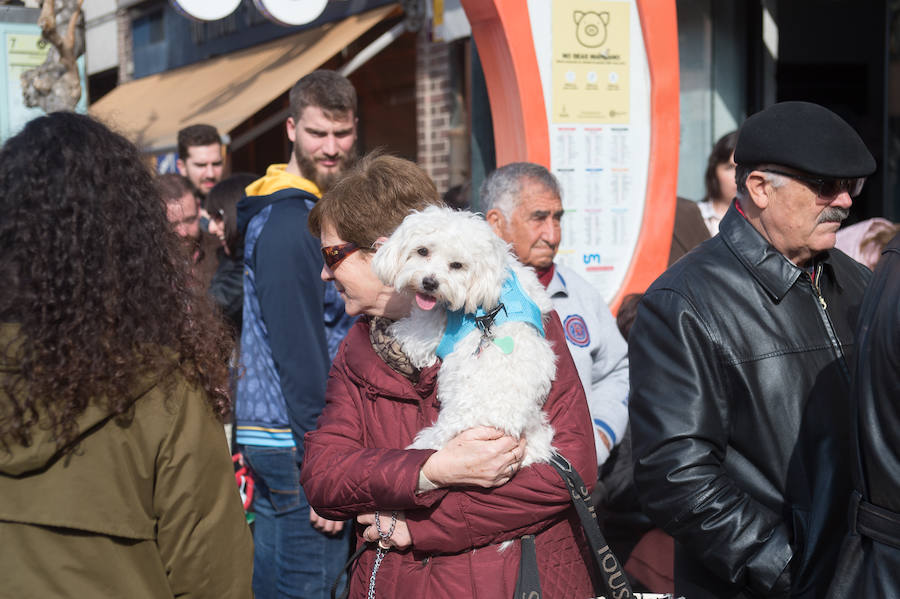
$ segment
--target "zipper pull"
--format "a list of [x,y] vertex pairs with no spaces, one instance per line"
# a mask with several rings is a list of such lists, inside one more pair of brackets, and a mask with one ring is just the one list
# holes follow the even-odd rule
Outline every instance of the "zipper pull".
[[815,292],[818,300],[823,309],[823,310],[827,310],[827,304],[825,300],[820,291],[818,283],[821,274],[822,268],[822,264],[816,265],[814,273],[811,277],[812,281],[812,285]]

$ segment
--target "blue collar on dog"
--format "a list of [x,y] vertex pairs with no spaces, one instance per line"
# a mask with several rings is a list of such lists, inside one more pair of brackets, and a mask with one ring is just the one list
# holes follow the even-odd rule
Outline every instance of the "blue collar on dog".
[[457,342],[473,331],[480,328],[486,335],[490,333],[491,327],[511,321],[525,322],[535,327],[543,337],[544,333],[540,309],[532,299],[525,294],[514,271],[508,270],[509,274],[502,287],[500,301],[497,307],[489,313],[479,306],[474,314],[464,313],[462,309],[448,312],[445,333],[436,351],[436,355],[443,360],[447,354],[452,352]]

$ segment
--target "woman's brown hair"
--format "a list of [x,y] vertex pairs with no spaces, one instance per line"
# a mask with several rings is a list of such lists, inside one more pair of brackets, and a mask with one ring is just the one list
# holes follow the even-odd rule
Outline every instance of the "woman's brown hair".
[[314,236],[321,237],[322,228],[327,223],[334,227],[338,237],[347,242],[352,242],[361,248],[371,250],[379,237],[390,235],[411,211],[423,209],[430,205],[444,205],[432,180],[418,165],[407,160],[375,151],[363,157],[335,184],[311,210],[308,220],[308,228]]
[[[722,191],[716,173],[717,167],[721,164],[729,162],[735,149],[738,135],[738,131],[733,131],[722,136],[715,144],[708,158],[707,167],[705,173],[706,199],[710,200],[720,197]],[[730,201],[733,198],[725,198]]]

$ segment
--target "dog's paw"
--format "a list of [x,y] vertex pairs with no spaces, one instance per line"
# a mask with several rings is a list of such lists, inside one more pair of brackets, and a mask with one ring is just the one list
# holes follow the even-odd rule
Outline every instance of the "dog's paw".
[[433,353],[429,353],[421,356],[408,356],[412,365],[417,368],[421,370],[433,366],[437,361],[437,357]]

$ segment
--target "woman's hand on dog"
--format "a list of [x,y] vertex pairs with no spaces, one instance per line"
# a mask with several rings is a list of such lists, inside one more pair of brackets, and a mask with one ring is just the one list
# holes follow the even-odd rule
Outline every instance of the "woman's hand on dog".
[[[383,546],[394,547],[400,549],[405,549],[411,545],[411,537],[406,522],[405,513],[402,511],[398,511],[393,533],[388,540],[381,539],[375,524],[375,513],[359,514],[356,519],[358,523],[366,526],[363,532],[363,538],[369,542],[374,542],[378,541]],[[391,513],[379,512],[381,530],[386,533],[391,529]]]
[[508,482],[518,470],[524,456],[526,443],[525,438],[519,439],[512,437],[497,429],[489,427],[476,427],[462,432],[431,456],[422,467],[422,473],[431,481],[439,487],[458,486],[475,486],[490,488],[502,485]]

